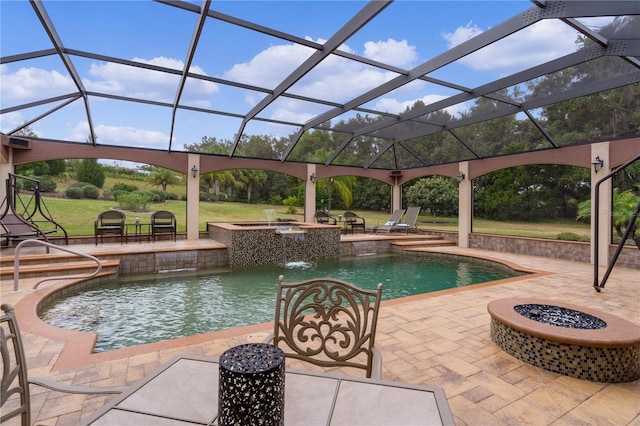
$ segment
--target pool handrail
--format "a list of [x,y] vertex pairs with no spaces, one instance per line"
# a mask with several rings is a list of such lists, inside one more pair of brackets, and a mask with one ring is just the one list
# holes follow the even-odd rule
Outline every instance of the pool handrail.
[[24,244],[31,242],[37,244],[46,246],[48,248],[53,248],[95,261],[97,264],[97,268],[92,274],[84,274],[60,276],[45,278],[37,282],[32,288],[32,290],[36,290],[41,283],[54,280],[75,279],[81,279],[95,277],[102,269],[102,264],[99,259],[91,255],[73,250],[40,240],[30,239],[19,242],[15,249],[14,256],[14,285],[13,292],[19,292],[19,276],[20,250]]

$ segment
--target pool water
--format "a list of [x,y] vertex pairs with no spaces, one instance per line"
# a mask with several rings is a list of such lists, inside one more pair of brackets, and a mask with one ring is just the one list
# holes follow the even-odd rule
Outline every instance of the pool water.
[[283,274],[287,283],[318,277],[332,277],[352,283],[362,288],[375,289],[379,282],[383,283],[383,299],[391,299],[502,279],[521,274],[497,265],[433,256],[413,256],[377,255],[313,262],[295,262],[282,266],[265,266],[217,270],[159,274],[152,277],[146,276],[121,277],[118,281],[72,292],[54,301],[43,309],[40,317],[51,325],[74,330],[96,333],[98,337],[94,351],[98,352],[270,321],[274,318],[276,289],[278,276]]

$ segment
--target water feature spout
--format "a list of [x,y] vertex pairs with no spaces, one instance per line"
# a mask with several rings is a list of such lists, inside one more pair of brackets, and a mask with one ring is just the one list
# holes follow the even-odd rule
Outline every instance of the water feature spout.
[[263,212],[266,216],[268,224],[268,226],[271,226],[271,222],[273,217],[275,214],[275,210],[273,209],[264,209]]
[[197,269],[197,258],[198,252],[194,250],[195,251],[186,251],[162,253],[155,253],[156,270],[159,272],[166,272],[189,271]]

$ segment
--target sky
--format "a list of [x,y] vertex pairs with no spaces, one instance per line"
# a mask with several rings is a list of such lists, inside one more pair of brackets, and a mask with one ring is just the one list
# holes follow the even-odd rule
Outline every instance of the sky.
[[[179,70],[183,68],[197,15],[162,4],[145,0],[82,1],[42,0],[65,47]],[[408,70],[532,7],[530,1],[443,1],[397,0],[341,45],[341,50]],[[312,48],[208,18],[191,65],[192,72],[272,90],[313,52]],[[469,87],[474,87],[575,51],[576,31],[558,21],[543,21],[460,60],[432,72],[429,76]],[[272,28],[321,45],[355,15],[367,3],[360,1],[265,1],[212,1],[212,10]],[[167,149],[170,134],[171,109],[91,97],[90,110],[99,143],[160,149]],[[175,100],[178,76],[155,72],[73,55],[72,60],[87,90],[171,103]],[[78,91],[59,57],[51,56],[0,64],[0,103],[2,109]],[[343,104],[398,74],[332,55],[289,89],[290,93]],[[51,44],[27,0],[1,0],[0,5],[0,49],[2,57],[51,48]],[[244,115],[265,96],[263,92],[190,79],[182,92],[181,104]],[[231,140],[239,128],[242,119],[194,112],[178,111],[172,148],[178,150],[205,137]],[[89,137],[84,103],[78,100],[30,126],[39,137],[83,142]],[[362,105],[375,110],[399,113],[418,100],[428,104],[459,92],[419,80]],[[303,123],[330,107],[280,97],[257,116],[289,123]],[[6,133],[60,103],[56,103],[0,114],[0,129]],[[245,130],[249,133],[283,136],[295,133],[299,127],[251,121]],[[455,105],[448,110],[452,115],[464,111],[469,105]],[[591,19],[588,24],[597,26],[609,21]]]

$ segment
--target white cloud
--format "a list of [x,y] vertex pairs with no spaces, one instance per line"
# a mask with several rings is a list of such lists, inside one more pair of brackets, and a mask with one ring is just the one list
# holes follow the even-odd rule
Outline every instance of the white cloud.
[[[90,78],[82,79],[88,90],[167,102],[173,102],[175,97],[178,83],[180,77],[176,75],[157,72],[141,68],[127,66],[115,63],[92,63],[89,72]],[[186,102],[190,104],[205,107],[210,105],[209,97],[219,91],[218,85],[212,82],[190,79],[185,86],[181,102]],[[150,60],[135,57],[133,61],[181,70],[184,66],[183,61],[165,57],[157,57]],[[205,75],[207,74],[198,66],[191,66],[190,71]]]
[[74,92],[78,90],[70,78],[54,70],[47,71],[43,69],[32,67],[23,67],[14,72],[10,72],[8,67],[4,65],[1,68],[0,82],[3,102],[8,101],[19,103],[52,97]]
[[[543,20],[522,30],[511,36],[498,41],[463,58],[459,62],[475,70],[496,72],[500,75],[508,75],[526,68],[555,59],[575,51],[576,31],[568,26],[554,20]],[[449,49],[481,33],[481,29],[471,23],[464,27],[459,27],[452,33],[443,34],[443,38],[449,43]]]
[[[103,144],[141,148],[166,149],[168,145],[169,136],[159,131],[143,129],[125,126],[118,126],[98,125],[94,128],[98,144]],[[76,124],[69,132],[69,140],[82,141],[86,141],[88,137],[89,133],[88,123],[83,121]]]
[[365,57],[373,60],[403,68],[410,68],[414,65],[417,55],[415,46],[410,46],[406,40],[398,41],[389,38],[387,41],[383,41],[375,42],[371,41],[364,44],[365,49],[364,54]]
[[[416,102],[420,101],[426,105],[428,105],[446,98],[447,96],[433,94],[429,94],[417,99],[414,99],[402,101],[392,98],[382,98],[376,103],[374,108],[381,111],[385,111],[391,113],[398,114],[403,112],[414,105]],[[453,116],[457,116],[461,112],[462,112],[468,108],[463,104],[457,104],[445,109]]]

